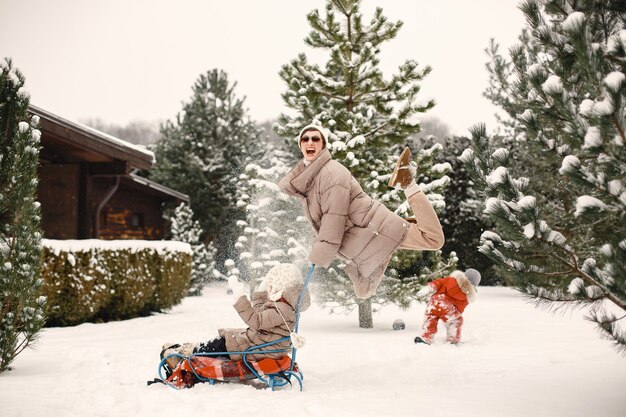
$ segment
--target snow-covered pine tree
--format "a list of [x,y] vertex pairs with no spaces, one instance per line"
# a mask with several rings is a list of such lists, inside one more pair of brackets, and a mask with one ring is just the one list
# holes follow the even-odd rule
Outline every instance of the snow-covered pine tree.
[[[526,16],[527,27],[520,37],[521,43],[510,49],[510,60],[503,57],[492,46],[491,83],[487,95],[510,115],[508,132],[517,136],[496,141],[488,139],[483,125],[472,128],[473,144],[461,156],[486,198],[486,211],[497,223],[497,228],[483,233],[479,250],[514,273],[516,286],[539,304],[551,308],[576,305],[590,306],[588,318],[597,323],[602,335],[612,339],[621,352],[626,352],[626,331],[619,321],[626,317],[626,12],[621,2],[525,0],[520,7]],[[534,150],[531,156],[518,153],[533,164],[511,164],[511,149]]]
[[[379,47],[396,36],[403,22],[389,22],[378,7],[369,22],[365,22],[359,8],[360,0],[327,0],[324,17],[316,9],[306,16],[312,29],[305,41],[311,47],[327,51],[330,56],[324,67],[310,63],[304,53],[280,69],[280,75],[289,88],[282,94],[285,104],[296,113],[282,114],[275,126],[277,132],[291,141],[295,153],[298,149],[297,134],[302,126],[317,120],[330,130],[329,147],[333,157],[349,169],[367,193],[394,208],[405,199],[401,192],[388,190],[386,186],[393,166],[409,135],[419,131],[420,126],[416,116],[435,106],[433,101],[418,103],[419,82],[432,70],[427,66],[421,69],[414,60],[407,60],[391,78],[385,79],[379,67]],[[435,148],[430,150],[415,152],[419,172],[421,185],[438,210],[444,203],[441,194],[448,180],[444,169],[423,164],[442,149]],[[372,327],[370,300],[352,299],[351,304],[358,303],[360,327]],[[332,300],[343,280],[330,285],[334,277],[343,276],[343,272],[331,271],[321,281],[329,284],[325,293],[328,300]],[[398,258],[407,257],[414,260],[420,255],[405,253]],[[350,294],[349,285],[344,285],[344,293]]]
[[193,249],[192,269],[188,295],[193,296],[200,295],[205,285],[214,278],[215,260],[215,255],[217,251],[212,242],[205,244],[200,240],[203,232],[199,222],[193,218],[194,213],[187,204],[182,203],[175,209],[174,214],[171,220],[170,232],[172,240],[189,243]]
[[41,258],[40,205],[36,200],[38,178],[37,171],[41,134],[38,128],[38,116],[30,117],[27,113],[30,95],[24,86],[24,78],[18,69],[14,68],[10,59],[0,59],[0,373],[5,372],[16,356],[34,342],[38,333],[45,322],[46,299],[38,293],[43,281],[40,275]]
[[307,258],[311,235],[310,226],[302,214],[302,209],[299,203],[280,191],[276,184],[292,168],[286,161],[290,160],[289,153],[270,147],[265,157],[257,163],[248,164],[245,169],[245,173],[241,175],[240,189],[247,191],[239,198],[238,205],[245,208],[246,218],[237,222],[242,233],[239,237],[235,246],[239,253],[239,262],[242,279],[253,288],[257,285],[271,267],[279,263],[293,263],[302,267],[303,272],[307,264]]
[[[259,143],[260,131],[250,119],[244,106],[244,99],[237,98],[235,92],[236,82],[231,84],[225,71],[213,69],[199,76],[192,89],[193,94],[189,102],[183,104],[183,110],[177,116],[175,121],[167,121],[161,128],[161,137],[154,148],[157,162],[148,175],[157,181],[191,196],[190,205],[207,236],[203,236],[202,240],[216,242],[219,247],[229,248],[230,234],[235,229],[234,221],[242,216],[236,205],[236,180],[246,164],[255,160],[263,150],[263,145]],[[217,257],[226,257],[228,253],[220,253]]]
[[[457,158],[470,143],[470,138],[456,136],[445,139],[441,142],[444,148],[444,159],[450,162],[452,168],[450,185],[446,189],[446,205],[440,217],[441,223],[446,240],[444,254],[454,251],[459,259],[458,268],[462,270],[469,268],[474,268],[480,271],[482,276],[481,285],[494,285],[501,282],[501,278],[493,269],[493,262],[485,256],[479,255],[476,250],[482,231],[490,227],[492,223],[482,211],[484,207],[483,200],[474,189],[473,182],[463,164]],[[431,138],[423,139],[426,143],[430,142]]]

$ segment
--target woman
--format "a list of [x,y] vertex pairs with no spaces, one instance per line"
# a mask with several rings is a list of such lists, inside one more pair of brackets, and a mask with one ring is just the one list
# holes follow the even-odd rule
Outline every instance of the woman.
[[333,160],[327,148],[328,131],[320,126],[311,124],[304,127],[299,134],[299,146],[304,158],[277,184],[283,191],[298,198],[303,205],[304,211],[315,232],[316,237],[309,255],[309,261],[315,265],[327,268],[335,257],[348,261],[344,270],[352,280],[357,297],[365,299],[374,294],[393,254],[397,249],[436,250],[443,246],[444,236],[437,216],[431,204],[415,182],[412,168],[409,164],[411,155],[408,147],[402,152],[388,186],[402,189],[416,218],[416,223],[409,223],[366,194],[347,168]]

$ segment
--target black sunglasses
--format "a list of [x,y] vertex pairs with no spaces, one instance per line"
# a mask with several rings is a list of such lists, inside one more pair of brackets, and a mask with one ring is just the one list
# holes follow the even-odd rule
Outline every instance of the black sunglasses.
[[310,140],[315,143],[319,142],[321,139],[321,137],[317,136],[310,137],[306,136],[304,136],[300,138],[301,143],[302,142],[307,142]]

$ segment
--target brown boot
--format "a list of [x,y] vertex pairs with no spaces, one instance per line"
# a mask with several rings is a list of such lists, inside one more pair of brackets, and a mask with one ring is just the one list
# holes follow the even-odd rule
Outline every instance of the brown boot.
[[388,183],[388,186],[394,188],[398,188],[403,190],[409,186],[413,180],[414,176],[410,168],[411,151],[410,151],[409,147],[405,147],[399,158],[394,170]]

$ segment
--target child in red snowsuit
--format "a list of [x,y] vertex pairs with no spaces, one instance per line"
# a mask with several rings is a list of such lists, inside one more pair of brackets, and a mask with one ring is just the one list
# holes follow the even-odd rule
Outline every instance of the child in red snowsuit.
[[435,336],[439,319],[443,321],[446,327],[447,339],[449,343],[455,344],[460,342],[463,322],[462,314],[467,305],[476,298],[476,289],[482,276],[476,269],[468,269],[464,272],[456,270],[448,276],[434,280],[424,287],[417,293],[420,298],[430,297],[428,302],[422,327],[421,334],[414,339],[415,343],[423,343],[430,344]]

